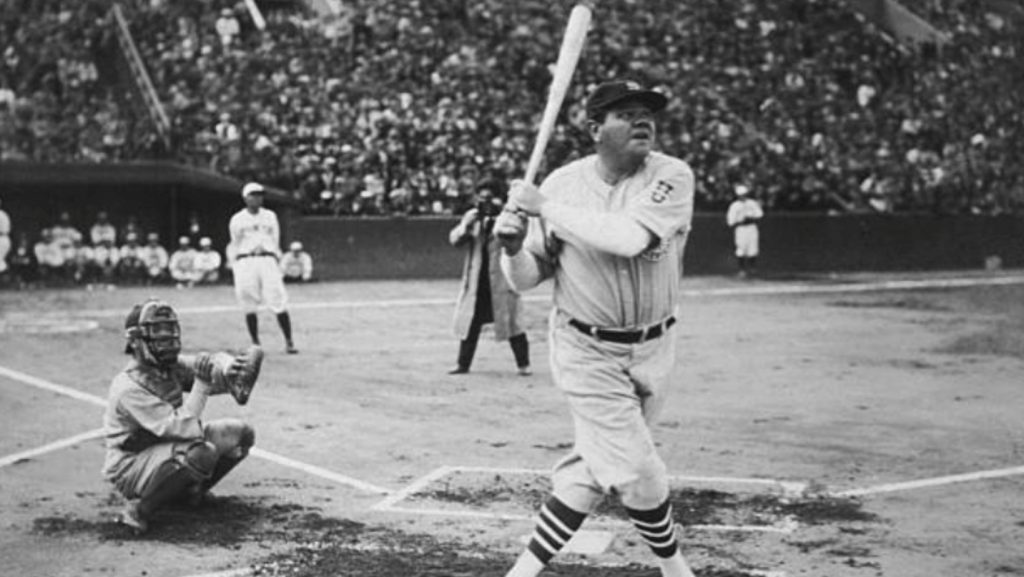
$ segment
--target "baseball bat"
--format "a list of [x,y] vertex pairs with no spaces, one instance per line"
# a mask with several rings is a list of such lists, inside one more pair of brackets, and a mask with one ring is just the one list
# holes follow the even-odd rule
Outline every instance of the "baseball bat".
[[592,15],[591,8],[584,4],[578,4],[573,7],[569,17],[550,86],[544,111],[528,164],[524,181],[528,184],[533,184],[555,125],[556,120],[581,54]]

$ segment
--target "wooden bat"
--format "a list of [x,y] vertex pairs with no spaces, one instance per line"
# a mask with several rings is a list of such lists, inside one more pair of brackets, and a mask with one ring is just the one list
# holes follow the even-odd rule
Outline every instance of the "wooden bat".
[[567,23],[562,43],[550,86],[544,111],[532,152],[528,163],[524,181],[528,184],[533,184],[555,125],[557,117],[567,92],[581,53],[592,16],[591,8],[584,4],[578,4],[573,7]]

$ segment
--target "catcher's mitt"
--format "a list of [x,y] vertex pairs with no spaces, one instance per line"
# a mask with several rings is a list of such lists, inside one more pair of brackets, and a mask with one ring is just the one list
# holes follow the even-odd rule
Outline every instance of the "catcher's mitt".
[[253,344],[242,354],[233,358],[230,364],[225,367],[218,367],[224,382],[223,387],[229,392],[239,405],[246,405],[259,376],[264,356],[263,349]]
[[239,405],[246,404],[259,376],[264,354],[260,347],[253,345],[240,355],[233,355],[226,352],[208,353],[200,353],[196,355],[183,355],[182,359],[187,367],[193,370],[196,376],[210,384],[210,394],[216,395],[230,393]]

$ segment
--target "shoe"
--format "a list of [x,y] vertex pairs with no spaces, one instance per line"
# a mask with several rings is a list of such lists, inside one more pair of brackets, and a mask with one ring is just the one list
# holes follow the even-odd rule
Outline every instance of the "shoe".
[[532,371],[529,365],[526,366],[519,367],[518,366],[517,371],[520,376],[528,376],[532,375]]
[[286,350],[287,354],[298,354],[298,350],[294,345],[294,344],[289,342],[286,346]]
[[117,522],[130,528],[136,535],[144,533],[148,530],[148,524],[140,515],[137,508],[137,501],[131,501],[125,505],[118,518]]
[[470,372],[468,367],[457,366],[447,372],[451,375],[462,374],[466,374]]

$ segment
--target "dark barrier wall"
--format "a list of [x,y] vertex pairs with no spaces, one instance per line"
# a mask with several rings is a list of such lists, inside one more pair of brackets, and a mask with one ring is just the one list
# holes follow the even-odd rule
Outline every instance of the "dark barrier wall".
[[[983,269],[987,257],[999,256],[1004,266],[1014,268],[1024,266],[1024,219],[1016,217],[901,215],[832,216],[801,214],[772,214],[762,222],[760,269],[766,273],[807,273],[822,272]],[[292,226],[295,239],[301,240],[314,257],[317,277],[324,279],[409,278],[456,278],[461,272],[462,251],[447,244],[448,233],[458,220],[450,218],[382,219],[342,219],[314,217],[296,220]],[[692,275],[730,274],[735,271],[732,249],[732,234],[719,214],[697,214],[686,255],[686,273]]]
[[[12,221],[12,244],[23,233],[32,243],[37,239],[42,228],[54,225],[60,212],[67,211],[73,222],[86,237],[98,211],[107,211],[112,222],[120,228],[131,217],[136,217],[144,232],[158,232],[166,249],[177,248],[177,236],[187,234],[189,214],[196,213],[200,226],[200,235],[211,237],[214,245],[222,254],[228,241],[228,222],[232,214],[245,206],[240,194],[242,182],[213,173],[169,163],[153,162],[127,163],[112,165],[90,164],[50,164],[3,162],[0,166],[0,198]],[[298,209],[297,203],[279,191],[272,189],[267,198],[267,206],[277,211],[285,229]]]

